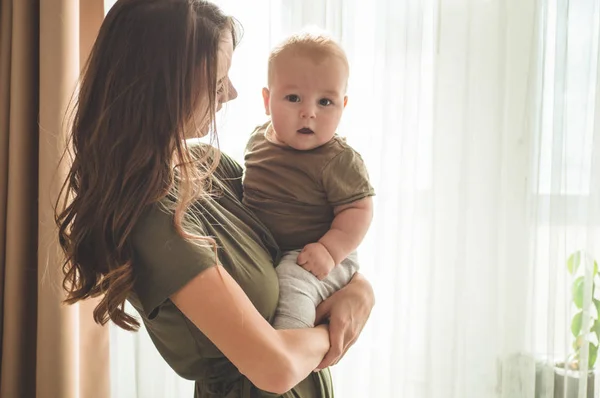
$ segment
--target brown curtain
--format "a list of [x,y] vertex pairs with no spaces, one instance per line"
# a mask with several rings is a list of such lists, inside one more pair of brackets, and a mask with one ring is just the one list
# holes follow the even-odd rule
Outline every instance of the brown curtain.
[[110,397],[108,328],[94,325],[91,314],[94,302],[67,307],[62,304],[60,261],[52,208],[65,171],[57,166],[65,144],[64,118],[82,65],[88,54],[103,17],[103,0],[1,0],[0,27],[0,355],[0,398],[47,398]]

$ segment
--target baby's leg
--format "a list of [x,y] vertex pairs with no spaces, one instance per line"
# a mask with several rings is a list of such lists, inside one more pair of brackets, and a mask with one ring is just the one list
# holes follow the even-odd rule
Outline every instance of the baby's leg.
[[276,269],[278,275],[280,288],[279,301],[273,326],[277,329],[290,329],[310,327],[314,326],[316,307],[325,299],[348,283],[358,268],[356,253],[350,255],[332,270],[330,274],[323,281],[319,281],[316,277],[296,264],[297,257],[300,251],[292,251],[285,254]]
[[318,303],[326,299],[335,292],[347,285],[354,275],[359,269],[357,254],[356,252],[352,252],[340,264],[335,266],[326,278],[321,281],[317,286],[318,292],[320,299]]
[[316,310],[316,306],[318,302],[318,296],[317,285],[319,280],[309,272],[296,264],[297,258],[300,251],[291,251],[285,253],[279,264],[276,268],[279,280],[279,300],[274,322],[273,326],[277,329],[294,329],[310,327],[314,326]]

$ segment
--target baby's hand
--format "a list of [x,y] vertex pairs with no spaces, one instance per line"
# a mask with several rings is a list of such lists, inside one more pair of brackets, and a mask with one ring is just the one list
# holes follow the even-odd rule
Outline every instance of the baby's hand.
[[334,268],[335,263],[332,257],[324,245],[318,242],[306,245],[298,256],[297,260],[297,264],[301,266],[306,270],[310,272],[320,280],[323,280],[330,272]]

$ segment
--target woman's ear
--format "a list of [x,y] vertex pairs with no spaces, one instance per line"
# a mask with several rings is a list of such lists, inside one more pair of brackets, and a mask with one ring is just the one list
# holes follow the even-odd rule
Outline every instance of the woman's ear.
[[265,88],[262,89],[262,93],[265,110],[266,115],[270,116],[270,94],[269,89],[265,87]]
[[344,107],[344,108],[346,107],[348,100],[348,96],[345,96],[344,99],[344,103],[343,101]]

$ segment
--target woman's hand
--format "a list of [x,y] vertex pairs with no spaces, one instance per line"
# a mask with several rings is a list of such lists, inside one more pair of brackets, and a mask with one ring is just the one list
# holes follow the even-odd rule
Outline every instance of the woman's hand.
[[316,324],[322,323],[325,319],[329,320],[330,343],[331,347],[317,368],[319,370],[335,364],[341,359],[358,338],[369,317],[375,302],[373,290],[369,282],[361,274],[356,273],[349,284],[335,293],[317,307],[316,318]]

